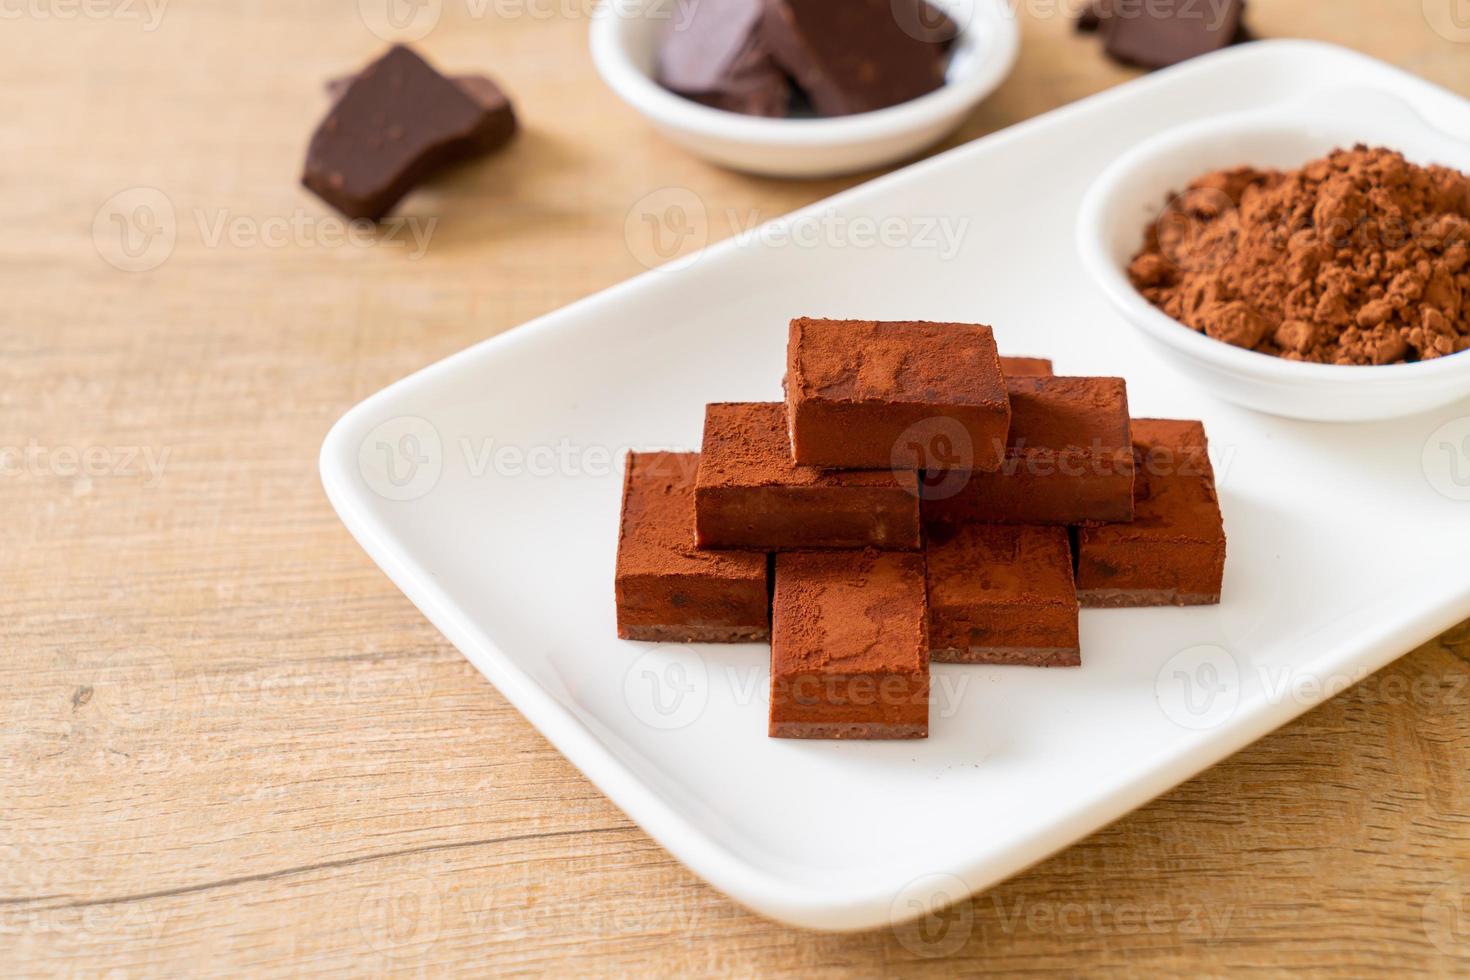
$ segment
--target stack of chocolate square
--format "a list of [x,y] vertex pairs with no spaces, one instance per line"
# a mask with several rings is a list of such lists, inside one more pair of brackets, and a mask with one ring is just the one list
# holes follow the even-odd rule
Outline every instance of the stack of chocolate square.
[[960,323],[846,321],[798,318],[790,323],[784,403],[718,403],[707,406],[702,453],[629,453],[615,578],[619,637],[643,641],[772,642],[770,734],[781,738],[910,738],[928,735],[929,662],[1051,666],[1079,666],[1078,608],[1217,603],[1226,541],[1200,422],[1130,418],[1122,378],[1053,376],[1049,360],[999,357],[990,327]]

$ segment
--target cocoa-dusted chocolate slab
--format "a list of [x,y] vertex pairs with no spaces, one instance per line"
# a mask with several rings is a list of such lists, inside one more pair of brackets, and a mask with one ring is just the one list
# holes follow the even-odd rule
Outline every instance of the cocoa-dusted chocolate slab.
[[444,166],[488,152],[506,142],[515,133],[516,121],[508,99],[494,97],[477,85],[468,87],[442,75],[409,48],[396,44],[382,58],[362,70],[345,89],[311,139],[301,183],[349,218],[377,220],[390,211],[410,190]]
[[1054,375],[1053,363],[1050,359],[1044,358],[1024,356],[1003,356],[999,357],[1002,371],[1007,378],[1016,377],[1048,377]]
[[925,548],[931,655],[935,662],[1048,666],[1078,666],[1081,662],[1078,635],[1078,601],[1073,579],[1072,556],[1068,529],[1061,526],[970,524],[928,526]]
[[1132,425],[1137,469],[1135,512],[1132,522],[1080,527],[1076,533],[1076,577],[1079,600],[1084,607],[1127,607],[1212,604],[1219,601],[1226,554],[1226,540],[1204,428],[1198,420],[1134,419]]
[[743,114],[772,117],[786,116],[790,106],[791,83],[772,58],[760,29],[767,0],[680,0],[662,34],[655,73],[657,81],[667,89],[702,104]]
[[944,84],[949,47],[958,32],[954,21],[925,0],[768,0],[762,32],[776,62],[790,75],[823,116],[837,116],[875,110],[905,102],[938,89]]
[[1070,524],[1131,520],[1134,471],[1125,383],[1120,377],[1014,377],[1006,380],[1012,415],[1005,456],[998,472],[927,476],[922,484],[924,521],[938,523]]
[[781,553],[775,557],[769,733],[773,738],[896,739],[928,737],[929,653],[923,558],[919,553],[865,551]]
[[740,642],[764,640],[769,637],[768,558],[762,553],[743,551],[728,552],[696,549],[694,537],[694,483],[700,456],[694,453],[632,452],[627,455],[615,577],[618,635],[625,639],[676,642]]
[[1006,384],[991,328],[987,325],[917,321],[834,320],[802,317],[790,321],[785,390],[791,429],[791,452],[798,463],[829,468],[993,470],[1000,465],[1010,420]]
[[713,403],[707,406],[696,496],[698,542],[701,547],[772,550],[827,549],[875,547],[892,550],[914,550],[920,546],[919,497],[915,472],[882,470],[831,471],[795,464],[790,456],[785,407],[780,403]]

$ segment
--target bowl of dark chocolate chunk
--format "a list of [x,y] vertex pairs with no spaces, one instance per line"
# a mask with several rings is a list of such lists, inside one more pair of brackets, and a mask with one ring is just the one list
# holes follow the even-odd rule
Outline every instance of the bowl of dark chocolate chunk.
[[949,134],[1009,73],[1019,46],[1019,30],[1007,0],[624,0],[603,5],[591,24],[590,48],[599,73],[616,95],[651,121],[663,135],[699,156],[732,169],[773,176],[811,177],[853,172],[906,159]]
[[1125,153],[1098,176],[1080,208],[1076,239],[1083,264],[1100,290],[1148,347],[1206,391],[1236,404],[1288,418],[1343,422],[1393,418],[1425,411],[1470,396],[1470,134],[1446,133],[1397,96],[1372,89],[1323,89],[1285,105],[1197,123],[1163,133]]

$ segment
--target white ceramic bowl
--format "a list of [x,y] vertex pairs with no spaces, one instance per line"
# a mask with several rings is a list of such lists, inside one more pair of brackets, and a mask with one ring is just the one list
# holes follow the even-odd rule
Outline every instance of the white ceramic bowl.
[[1408,103],[1380,91],[1334,89],[1266,110],[1226,116],[1170,130],[1136,147],[1103,170],[1083,200],[1077,226],[1077,246],[1085,268],[1117,310],[1165,360],[1219,398],[1268,413],[1316,421],[1353,421],[1399,417],[1433,408],[1470,395],[1470,352],[1421,362],[1380,366],[1344,366],[1294,362],[1216,341],[1174,320],[1146,301],[1130,284],[1125,269],[1142,243],[1142,230],[1161,213],[1167,196],[1206,172],[1241,165],[1293,168],[1338,148],[1360,143],[1397,149],[1413,162],[1445,164],[1470,172],[1470,137],[1455,137],[1428,124]]
[[591,22],[591,55],[602,78],[621,99],[649,119],[668,139],[717,164],[758,174],[788,177],[814,177],[853,172],[897,161],[914,154],[956,129],[970,111],[1006,77],[1014,62],[1020,41],[1016,20],[1006,0],[935,0],[960,26],[944,87],[903,104],[876,111],[835,118],[777,119],[747,116],[707,107],[663,89],[653,79],[658,37],[674,5],[668,0],[608,0]]

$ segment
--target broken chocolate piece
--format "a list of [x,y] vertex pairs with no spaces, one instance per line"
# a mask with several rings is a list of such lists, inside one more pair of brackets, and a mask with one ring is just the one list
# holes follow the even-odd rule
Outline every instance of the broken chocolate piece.
[[[509,106],[508,98],[494,81],[487,76],[479,74],[451,75],[449,78],[474,100],[490,111],[497,111]],[[329,79],[324,86],[330,99],[334,101],[339,100],[358,75],[346,75]]]
[[1068,529],[1057,526],[968,524],[952,526],[934,525],[926,529],[925,549],[931,649],[934,662],[1068,666],[1079,666],[1078,610]]
[[920,546],[918,486],[915,472],[878,470],[828,471],[792,462],[784,406],[779,403],[714,403],[707,406],[703,445],[696,489],[697,536],[700,547],[778,550],[860,548],[873,547],[895,550],[914,550]]
[[888,739],[928,737],[929,649],[922,555],[871,551],[779,553],[775,558],[769,735],[784,738]]
[[793,458],[803,465],[858,469],[995,470],[1001,463],[1010,417],[1006,387],[991,328],[980,324],[812,319],[802,317],[790,321],[785,385]]
[[763,640],[769,636],[768,562],[766,555],[757,552],[697,550],[694,539],[694,484],[699,458],[697,453],[629,453],[627,457],[615,576],[618,636],[625,639],[673,642],[739,642]]
[[905,102],[936,90],[944,84],[949,43],[958,31],[953,21],[924,0],[768,0],[762,33],[777,64],[789,74],[824,116],[838,116],[879,109]]
[[780,117],[787,115],[791,92],[790,81],[772,59],[760,31],[765,0],[682,0],[662,37],[655,78],[670,91],[709,106],[750,115]]
[[313,135],[301,183],[349,218],[379,219],[394,207],[410,190],[442,167],[498,148],[512,136],[517,126],[511,105],[492,83],[465,85],[444,77],[410,49],[399,44],[353,79]]
[[1011,377],[1006,382],[1011,410],[1011,424],[1004,458],[997,472],[971,472],[964,481],[925,479],[921,484],[923,517],[926,522],[965,523],[1073,524],[1097,521],[1126,521],[1132,518],[1134,473],[1125,384],[1120,377]]
[[1202,424],[1195,420],[1133,419],[1132,428],[1137,471],[1134,521],[1077,528],[1077,593],[1083,607],[1124,607],[1213,604],[1219,602],[1226,551],[1224,528]]
[[1105,34],[1104,50],[1108,56],[1122,63],[1149,69],[1163,68],[1222,48],[1236,42],[1242,30],[1243,0],[1221,0],[1217,3],[1159,5],[1148,0],[1103,0],[1096,14],[1100,30]]

